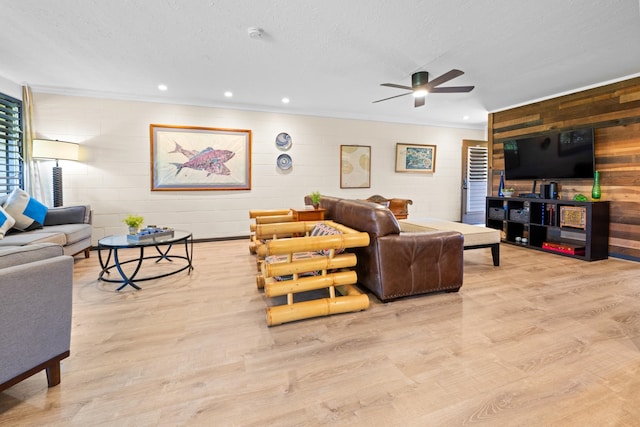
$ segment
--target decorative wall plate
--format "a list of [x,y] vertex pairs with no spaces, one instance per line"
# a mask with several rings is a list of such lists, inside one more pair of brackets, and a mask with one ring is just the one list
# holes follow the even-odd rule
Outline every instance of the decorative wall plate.
[[292,166],[292,161],[291,157],[287,154],[281,154],[277,159],[277,167],[283,170],[287,170],[291,168]]
[[287,133],[283,132],[279,134],[278,134],[276,138],[276,146],[281,150],[288,150],[292,145],[292,139],[290,135]]

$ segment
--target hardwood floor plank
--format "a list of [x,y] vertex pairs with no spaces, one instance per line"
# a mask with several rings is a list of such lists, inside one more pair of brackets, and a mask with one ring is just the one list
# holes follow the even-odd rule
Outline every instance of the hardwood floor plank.
[[[115,292],[116,285],[96,281],[99,270],[97,257],[75,259],[71,356],[62,362],[61,385],[47,390],[45,373],[39,373],[0,394],[0,426],[220,425],[224,426],[399,425],[601,426],[636,425],[640,412],[640,264],[616,259],[588,263],[509,245],[501,249],[501,267],[493,267],[489,248],[465,252],[465,280],[460,292],[418,296],[383,304],[370,294],[371,307],[365,311],[299,321],[270,328],[266,326],[265,308],[274,303],[255,287],[255,257],[249,254],[247,240],[195,244],[193,272],[141,283],[143,289]],[[147,272],[160,271],[163,266],[145,266]]]

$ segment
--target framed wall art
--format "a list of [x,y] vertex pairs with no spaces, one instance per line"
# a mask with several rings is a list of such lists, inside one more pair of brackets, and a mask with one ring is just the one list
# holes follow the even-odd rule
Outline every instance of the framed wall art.
[[435,173],[436,151],[436,145],[425,145],[396,143],[396,163],[395,172]]
[[371,146],[349,145],[340,145],[340,152],[341,156],[340,165],[340,188],[370,188],[371,176]]
[[150,124],[151,148],[151,191],[220,190],[251,190],[251,130],[198,127]]

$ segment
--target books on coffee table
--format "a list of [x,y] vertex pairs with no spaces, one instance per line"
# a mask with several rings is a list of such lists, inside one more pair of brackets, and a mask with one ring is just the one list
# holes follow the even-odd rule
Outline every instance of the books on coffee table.
[[168,237],[173,237],[175,231],[172,229],[153,227],[147,227],[141,230],[136,234],[131,234],[127,235],[127,241],[130,242],[136,243],[148,241],[152,241],[156,239]]

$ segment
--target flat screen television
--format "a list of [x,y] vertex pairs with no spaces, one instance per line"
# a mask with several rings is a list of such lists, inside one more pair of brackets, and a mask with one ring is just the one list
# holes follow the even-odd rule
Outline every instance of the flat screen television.
[[592,128],[546,134],[539,136],[514,139],[504,141],[505,179],[510,180],[517,180],[532,179],[536,180],[559,179],[593,178],[595,157],[594,156],[594,132]]

